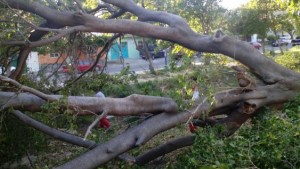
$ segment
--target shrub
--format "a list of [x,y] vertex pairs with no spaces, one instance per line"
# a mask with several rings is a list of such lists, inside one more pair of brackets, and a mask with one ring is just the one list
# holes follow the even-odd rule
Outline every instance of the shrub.
[[278,56],[275,60],[276,62],[290,69],[294,70],[298,72],[300,72],[300,52],[294,51],[288,51],[290,52],[286,52],[284,55]]

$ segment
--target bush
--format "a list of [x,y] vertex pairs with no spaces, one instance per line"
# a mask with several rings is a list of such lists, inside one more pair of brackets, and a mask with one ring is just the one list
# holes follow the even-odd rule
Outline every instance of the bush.
[[284,55],[278,56],[275,60],[276,62],[290,69],[294,70],[298,72],[300,72],[300,52],[298,51],[288,51],[290,52],[286,52]]

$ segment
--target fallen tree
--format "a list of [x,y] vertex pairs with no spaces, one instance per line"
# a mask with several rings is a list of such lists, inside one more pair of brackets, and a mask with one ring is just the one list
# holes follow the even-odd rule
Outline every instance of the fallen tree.
[[[1,76],[1,83],[15,86],[19,88],[19,92],[0,91],[1,111],[11,108],[15,110],[14,114],[19,118],[25,118],[20,111],[28,111],[35,112],[40,111],[42,106],[46,103],[64,99],[66,104],[62,105],[62,109],[69,109],[79,115],[87,115],[100,114],[104,112],[111,115],[122,116],[151,114],[155,115],[140,124],[127,130],[123,133],[103,144],[95,146],[93,142],[79,141],[75,145],[86,147],[93,146],[91,150],[56,168],[95,168],[136,147],[144,144],[157,134],[172,128],[181,123],[193,123],[193,118],[202,120],[193,124],[201,126],[221,124],[227,128],[226,135],[231,135],[263,106],[280,104],[294,98],[300,90],[300,74],[281,66],[262,54],[248,43],[240,41],[225,35],[221,31],[217,31],[213,36],[203,35],[194,32],[185,21],[179,16],[164,12],[148,10],[139,6],[134,1],[102,0],[106,3],[97,7],[100,8],[110,9],[113,18],[126,11],[136,16],[139,20],[120,19],[103,19],[95,16],[84,10],[77,12],[64,12],[46,6],[41,3],[33,1],[25,2],[18,0],[1,0],[1,7],[7,9],[13,9],[34,14],[44,19],[46,23],[36,26],[32,23],[26,23],[34,30],[25,41],[2,41],[0,46],[20,46],[17,69],[11,74],[10,78]],[[240,87],[217,93],[201,102],[193,112],[178,112],[176,103],[172,99],[151,96],[133,95],[121,99],[117,98],[101,98],[77,96],[64,97],[59,95],[47,95],[17,83],[22,74],[29,52],[35,47],[46,45],[74,32],[97,32],[131,34],[146,37],[151,37],[176,43],[193,50],[201,52],[220,53],[232,58],[244,65],[256,76],[257,80],[248,77],[243,70],[237,68],[237,76]],[[193,141],[193,136],[172,141],[132,160],[138,164],[143,164],[157,157],[181,147],[191,145]],[[75,143],[67,139],[65,135],[61,135],[60,139],[67,142]],[[34,121],[23,120],[28,126],[33,126]],[[52,135],[48,132],[43,131],[43,127],[34,127],[50,135]],[[43,38],[46,34],[55,32],[52,36]],[[165,26],[159,26],[153,23],[160,23]],[[225,115],[220,118],[214,118],[220,115]]]

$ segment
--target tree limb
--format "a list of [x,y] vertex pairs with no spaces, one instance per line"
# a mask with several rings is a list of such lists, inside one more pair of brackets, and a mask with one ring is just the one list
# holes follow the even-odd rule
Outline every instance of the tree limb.
[[187,136],[175,139],[148,151],[145,153],[136,157],[135,164],[142,165],[144,165],[153,160],[159,157],[169,153],[173,151],[187,146],[191,146],[194,142],[195,137],[194,135],[192,136]]
[[[140,115],[146,113],[156,114],[166,112],[171,114],[178,113],[177,106],[175,102],[169,98],[158,97],[152,96],[147,96],[134,94],[124,98],[100,98],[94,97],[72,96],[66,97],[68,105],[63,105],[72,108],[73,112],[79,115],[90,115],[99,114],[104,111],[108,112],[109,115],[123,116],[132,115]],[[26,93],[22,93],[18,94],[11,92],[0,92],[0,103],[6,103],[6,108],[11,107],[15,109],[22,110],[27,110],[33,112],[42,111],[41,106],[46,103],[46,101],[34,95]],[[64,97],[61,95],[51,95],[51,98],[58,100]],[[7,104],[6,102],[10,99],[11,99]],[[12,99],[11,98],[12,96],[16,96]],[[153,106],[147,106],[151,104]],[[75,105],[76,109],[73,108]]]
[[[230,57],[240,62],[248,67],[252,71],[258,75],[268,84],[273,84],[289,76],[294,77],[294,79],[300,79],[300,74],[294,72],[279,65],[272,60],[264,56],[257,50],[249,44],[223,35],[213,37],[200,35],[191,30],[187,24],[182,18],[175,15],[147,10],[136,5],[132,0],[128,1],[106,0],[104,1],[131,12],[142,19],[139,21],[121,20],[123,19],[115,20],[103,20],[88,14],[67,12],[63,13],[34,2],[26,4],[15,0],[8,0],[9,5],[13,8],[20,9],[34,13],[54,23],[58,24],[64,23],[64,26],[85,25],[88,29],[86,31],[113,33],[127,33],[147,37],[151,37],[165,40],[177,43],[190,49],[203,52],[217,53],[221,53]],[[163,27],[143,22],[142,21],[154,21],[168,24],[171,27]]]
[[96,147],[97,143],[92,141],[87,140],[83,140],[83,138],[67,133],[54,129],[42,123],[35,120],[28,116],[17,110],[12,111],[12,113],[15,116],[20,120],[27,125],[36,129],[56,139],[79,146],[84,147],[90,149],[92,149]]

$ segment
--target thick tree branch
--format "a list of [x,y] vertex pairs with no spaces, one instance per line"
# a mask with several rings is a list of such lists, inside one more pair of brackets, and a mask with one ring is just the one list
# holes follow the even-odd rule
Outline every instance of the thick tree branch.
[[[300,74],[294,72],[279,65],[259,52],[249,44],[224,35],[221,31],[217,31],[214,36],[203,36],[194,32],[182,18],[175,15],[147,10],[138,6],[131,0],[126,1],[112,0],[103,0],[106,2],[116,6],[122,10],[131,12],[140,19],[137,21],[122,19],[100,19],[91,15],[78,12],[74,13],[70,12],[61,12],[47,7],[35,2],[25,2],[18,0],[7,0],[8,5],[13,8],[33,13],[47,20],[48,24],[43,25],[46,27],[52,26],[60,28],[67,26],[84,26],[82,31],[93,32],[116,33],[124,33],[166,40],[177,43],[190,49],[203,52],[220,53],[228,56],[238,61],[246,66],[268,85],[249,89],[241,88],[215,94],[213,98],[204,100],[196,109],[193,113],[188,112],[178,113],[176,103],[170,99],[150,96],[133,95],[120,99],[107,98],[103,99],[91,97],[77,97],[71,96],[67,98],[68,104],[80,107],[75,113],[79,113],[81,115],[99,113],[104,111],[110,114],[121,116],[126,115],[139,115],[143,113],[152,113],[157,115],[145,121],[139,125],[126,131],[122,134],[73,160],[59,167],[60,168],[94,168],[127,151],[146,142],[155,135],[194,118],[211,118],[211,124],[219,123],[227,126],[229,134],[236,130],[261,107],[266,105],[279,103],[294,98],[300,90],[299,82],[300,80]],[[19,94],[6,92],[0,92],[0,103],[20,110],[41,111],[41,106],[47,102],[36,96],[26,93]],[[20,76],[26,59],[32,48],[25,46],[20,53],[19,64],[23,64],[12,77]],[[29,37],[29,42],[38,41],[49,32],[43,31],[37,31]],[[151,24],[152,21],[163,23],[169,25],[169,27],[164,27]],[[225,114],[227,118],[217,119],[212,119],[218,114]],[[50,96],[57,100],[64,96]]]
[[191,146],[194,142],[195,136],[186,136],[168,142],[155,148],[150,150],[143,154],[136,157],[135,163],[139,165],[144,165],[153,160],[159,157],[169,153],[173,151],[184,147]]
[[72,12],[60,12],[56,10],[45,6],[37,2],[31,2],[33,1],[28,2],[21,0],[1,0],[1,2],[3,2],[8,5],[12,8],[21,10],[33,13],[38,15],[48,21],[54,21],[51,23],[58,25],[62,24],[63,23],[64,25],[75,26],[76,22],[76,20],[74,23],[73,17],[72,19],[74,13]]
[[[37,130],[42,132],[47,135],[52,137],[55,139],[59,140],[75,145],[89,149],[92,149],[99,145],[97,143],[93,141],[85,140],[81,137],[52,128],[38,121],[33,119],[25,114],[17,110],[15,110],[11,113],[15,116],[21,121],[25,124]],[[127,162],[132,164],[135,160],[135,158],[126,153],[120,155],[117,157]]]
[[188,31],[192,32],[192,31],[189,26],[184,19],[177,15],[175,15],[165,12],[158,11],[154,11],[148,10],[142,7],[140,7],[132,0],[123,1],[113,0],[103,0],[103,1],[114,5],[120,7],[118,8],[124,9],[132,13],[138,17],[140,21],[153,21],[168,24],[169,26],[178,28],[184,31]]
[[[81,115],[89,115],[98,114],[104,111],[108,112],[109,115],[123,116],[132,115],[140,115],[144,113],[158,114],[159,113],[165,112],[173,114],[178,112],[176,103],[172,99],[160,97],[139,95],[134,94],[124,98],[103,98],[91,97],[71,96],[67,97],[67,102],[70,108],[76,106],[74,113]],[[46,103],[46,101],[34,95],[26,93],[22,93],[18,94],[11,92],[0,92],[0,103],[5,103],[13,96],[17,95],[6,104],[6,108],[11,107],[15,109],[24,110],[28,110],[32,112],[41,111],[41,106]],[[51,95],[51,98],[58,100],[64,96],[58,95]],[[152,105],[150,107],[147,105]]]
[[[293,77],[295,79],[299,79],[300,75],[275,63],[275,62],[263,55],[249,44],[223,35],[211,37],[209,36],[202,36],[192,31],[184,20],[178,16],[147,10],[137,6],[132,0],[128,1],[105,0],[105,2],[109,3],[131,12],[147,21],[155,21],[171,25],[171,27],[162,27],[138,21],[122,20],[103,20],[87,14],[77,13],[73,14],[69,12],[63,13],[46,7],[37,3],[22,3],[16,0],[8,0],[9,5],[13,8],[21,9],[30,12],[34,13],[57,24],[62,22],[65,26],[84,25],[89,28],[88,31],[114,33],[125,33],[148,37],[152,37],[177,43],[193,50],[205,52],[220,53],[227,55],[247,66],[268,84],[273,84],[289,76]],[[147,15],[143,16],[146,12]]]
[[94,13],[102,9],[107,9],[110,13],[114,14],[116,11],[117,10],[113,8],[110,4],[106,3],[102,4],[100,4],[95,8],[87,12],[87,13],[92,14],[90,13]]
[[96,147],[97,143],[92,141],[84,140],[81,137],[77,136],[67,133],[57,130],[46,125],[33,119],[30,117],[17,110],[15,110],[11,113],[15,116],[20,120],[27,125],[36,129],[56,139],[69,143],[79,146],[84,147],[90,149],[92,149]]
[[[75,167],[94,168],[123,153],[135,147],[143,144],[160,132],[167,130],[181,123],[185,123],[191,116],[191,112],[186,112],[177,114],[169,113],[165,113],[159,114],[147,120],[138,126],[128,130],[124,133],[118,136],[106,143],[64,165],[58,168],[71,168]],[[212,109],[204,104],[204,106],[200,106],[195,110],[194,117],[200,117],[201,113],[205,111],[209,111],[213,112],[217,108],[225,108],[232,105],[229,104],[231,98],[233,106],[239,103],[237,100],[250,102],[252,104],[256,104],[254,110],[268,103],[273,103],[281,100],[276,100],[272,97],[265,97],[264,94],[257,89],[259,91],[251,91],[248,93],[241,93],[241,90],[222,92],[214,97],[218,100],[217,101]],[[227,125],[228,129],[232,129],[230,132],[234,131],[251,116],[251,111],[249,115],[243,108],[242,111],[238,111],[231,113],[227,113],[229,118],[225,119],[220,119],[219,123]],[[106,106],[105,101],[97,98],[81,97],[69,97],[68,101],[81,107],[82,108],[87,108],[91,109],[91,105],[97,105],[97,107],[101,107]],[[19,108],[15,105],[20,105],[20,100],[24,103],[20,108],[29,108],[30,103],[32,109],[32,103],[27,102],[30,100],[35,102],[36,104],[41,105],[44,103],[41,99],[25,94],[20,94],[8,104],[14,107]],[[123,104],[127,99],[126,97],[123,101],[118,99],[116,100],[118,104],[121,104],[122,108],[129,108],[137,105],[128,105],[127,103]],[[285,93],[281,92],[283,99],[291,98],[297,94],[289,91]],[[12,95],[14,93],[0,93],[0,103],[5,98]],[[269,86],[263,89],[264,91],[273,89],[277,90],[279,87]],[[143,102],[135,102],[139,105],[144,102],[139,97],[133,96],[137,99],[132,99],[141,101]],[[139,112],[143,112],[150,111],[144,108],[139,110]],[[107,102],[107,104],[112,105],[113,101],[112,100]],[[120,109],[120,111],[126,112],[128,109]],[[229,101],[221,101],[223,100],[229,99]],[[157,105],[152,103],[149,105]],[[198,111],[202,108],[202,112]],[[101,156],[97,156],[97,154],[101,154]],[[99,112],[99,110],[94,112]]]

